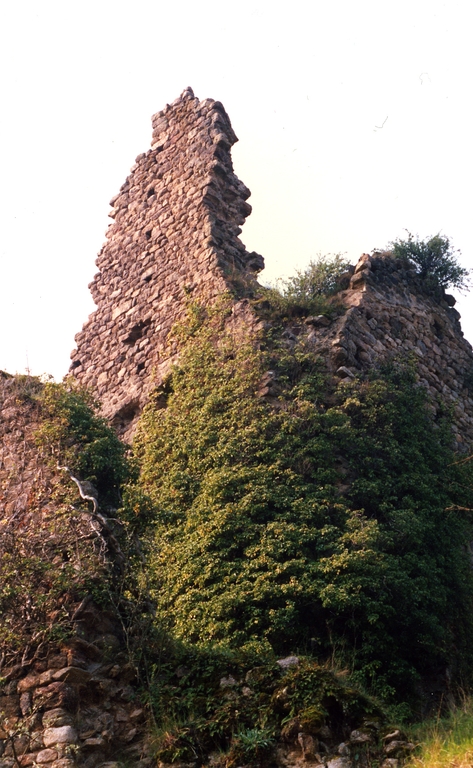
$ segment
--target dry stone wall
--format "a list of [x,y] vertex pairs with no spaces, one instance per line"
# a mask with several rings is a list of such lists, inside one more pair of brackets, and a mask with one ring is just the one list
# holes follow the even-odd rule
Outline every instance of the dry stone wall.
[[246,201],[251,193],[233,172],[230,149],[237,140],[223,105],[210,99],[199,101],[188,87],[175,102],[154,116],[151,149],[138,156],[129,177],[111,203],[114,221],[107,233],[107,240],[97,259],[98,272],[90,286],[97,308],[76,338],[77,348],[72,354],[71,372],[83,383],[92,387],[102,401],[104,414],[112,419],[119,432],[126,431],[146,400],[149,390],[162,379],[177,349],[168,336],[172,326],[182,316],[190,298],[206,304],[227,290],[237,294],[242,284],[251,284],[263,266],[262,256],[246,251],[238,236],[251,208]]
[[142,768],[153,766],[145,736],[147,718],[137,696],[135,669],[128,661],[115,617],[108,615],[90,602],[78,605],[75,617],[76,634],[60,644],[44,643],[31,659],[26,656],[18,664],[3,667],[0,694],[0,768],[14,768],[40,765],[47,768],[120,768],[124,763]]

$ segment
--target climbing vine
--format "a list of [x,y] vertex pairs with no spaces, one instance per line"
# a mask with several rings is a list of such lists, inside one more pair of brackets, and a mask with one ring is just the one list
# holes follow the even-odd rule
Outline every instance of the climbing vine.
[[[448,417],[436,422],[426,406],[426,392],[418,386],[409,363],[400,361],[363,379],[333,388],[302,341],[289,350],[284,339],[248,332],[236,340],[226,329],[225,311],[193,320],[187,344],[167,386],[165,409],[162,391],[143,413],[135,447],[141,471],[135,487],[150,500],[153,511],[147,537],[148,571],[159,622],[174,636],[193,643],[237,648],[256,641],[279,653],[308,652],[321,661],[331,659],[348,666],[362,683],[388,699],[414,699],[423,680],[454,662],[457,679],[468,679],[472,661],[470,651],[472,579],[464,543],[472,533],[469,513],[447,512],[456,503],[470,509],[473,504],[469,465],[454,465]],[[260,383],[269,369],[275,381],[272,398],[262,397]]]

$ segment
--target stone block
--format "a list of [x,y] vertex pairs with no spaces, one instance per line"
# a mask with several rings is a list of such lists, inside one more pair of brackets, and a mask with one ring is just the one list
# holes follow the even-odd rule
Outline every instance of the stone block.
[[77,742],[78,736],[77,732],[70,724],[58,727],[46,728],[43,734],[43,739],[45,747],[50,747],[59,744],[72,744]]
[[28,675],[20,680],[17,685],[17,689],[18,693],[22,693],[30,690],[36,687],[39,683],[39,675]]

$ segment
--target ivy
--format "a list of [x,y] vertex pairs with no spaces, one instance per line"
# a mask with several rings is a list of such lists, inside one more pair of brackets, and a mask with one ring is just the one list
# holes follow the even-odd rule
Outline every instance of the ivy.
[[37,397],[42,415],[42,421],[36,433],[37,444],[48,450],[57,463],[65,464],[83,480],[91,481],[96,486],[102,506],[118,506],[120,499],[120,488],[131,476],[131,466],[126,456],[126,447],[118,438],[105,419],[99,415],[99,405],[90,392],[72,379],[62,384],[51,382],[45,383]]
[[[310,652],[320,661],[331,659],[350,668],[359,681],[385,697],[400,700],[416,698],[421,681],[452,664],[458,680],[470,677],[472,660],[470,651],[472,579],[464,543],[472,536],[468,513],[445,511],[455,505],[473,507],[469,464],[454,465],[448,417],[435,421],[409,364],[399,362],[368,377],[331,389],[318,361],[300,343],[290,354],[279,339],[246,330],[235,338],[227,329],[225,311],[208,316],[193,314],[191,336],[166,387],[166,408],[161,391],[143,414],[135,446],[141,476],[134,485],[149,501],[146,515],[149,525],[146,543],[151,593],[157,607],[157,621],[176,638],[193,644],[235,648],[251,643],[267,643],[277,653]],[[259,385],[268,368],[275,374],[279,394],[270,401],[260,396]]]

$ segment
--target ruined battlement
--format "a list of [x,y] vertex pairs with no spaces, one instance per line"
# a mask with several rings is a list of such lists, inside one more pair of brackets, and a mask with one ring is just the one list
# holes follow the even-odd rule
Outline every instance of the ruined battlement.
[[408,262],[394,258],[390,252],[376,252],[371,255],[363,254],[355,267],[346,287],[334,297],[334,301],[345,308],[343,313],[327,325],[310,325],[309,337],[315,354],[320,355],[330,372],[340,377],[350,377],[381,363],[397,358],[408,357],[414,360],[420,383],[429,393],[432,409],[437,412],[446,406],[452,410],[457,448],[466,451],[473,441],[473,349],[461,330],[460,315],[454,307],[455,299],[441,290],[431,291]]

